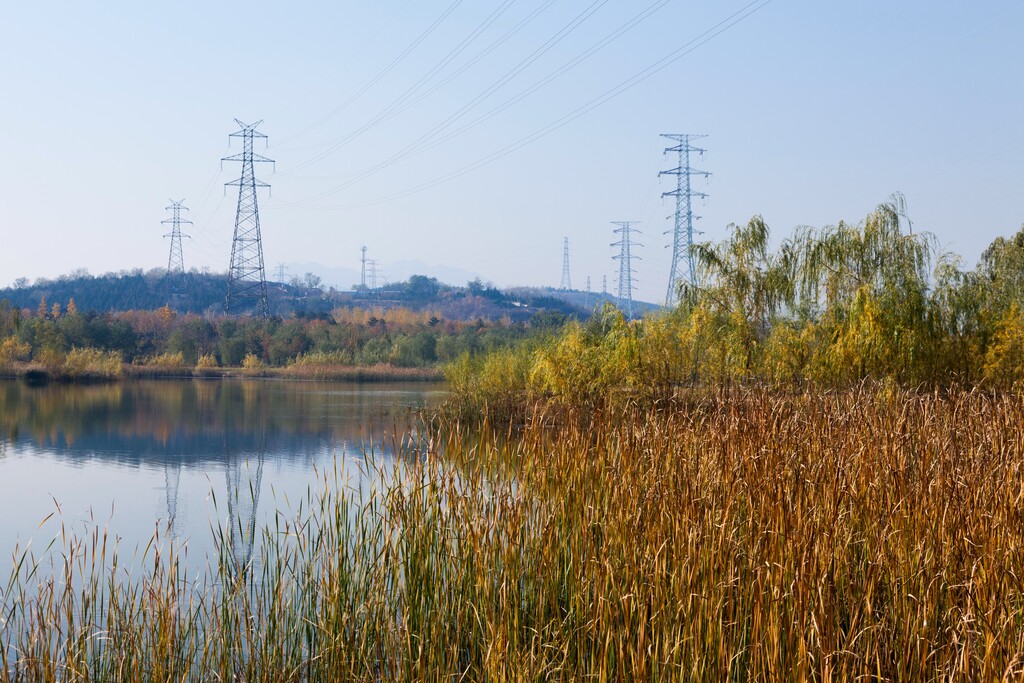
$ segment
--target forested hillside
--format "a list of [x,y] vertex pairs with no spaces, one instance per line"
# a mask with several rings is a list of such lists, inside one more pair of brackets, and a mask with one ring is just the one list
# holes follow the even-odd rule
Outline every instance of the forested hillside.
[[[339,307],[424,310],[428,308],[447,319],[464,320],[509,318],[518,322],[526,322],[539,312],[586,317],[591,309],[581,301],[535,289],[522,289],[506,292],[476,280],[464,286],[451,286],[425,276],[415,275],[403,282],[393,283],[373,290],[343,291],[322,286],[318,278],[309,274],[304,278],[294,278],[287,284],[268,282],[268,297],[272,314],[278,316],[327,314]],[[146,272],[139,270],[94,276],[81,272],[51,280],[39,279],[32,283],[22,279],[12,287],[0,290],[0,299],[19,309],[38,310],[43,303],[48,310],[57,305],[59,311],[73,301],[79,311],[100,313],[158,309],[165,306],[180,314],[192,313],[214,315],[223,313],[227,282],[226,274],[191,273],[168,277],[163,269]]]

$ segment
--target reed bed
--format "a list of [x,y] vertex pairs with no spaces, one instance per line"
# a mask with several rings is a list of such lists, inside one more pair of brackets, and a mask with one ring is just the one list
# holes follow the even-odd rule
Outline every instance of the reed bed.
[[929,393],[863,390],[798,394],[736,389],[579,414],[534,407],[520,429],[436,419],[430,441],[405,439],[376,488],[346,489],[337,473],[324,472],[298,512],[263,529],[253,561],[238,558],[231,529],[217,531],[219,554],[201,577],[190,577],[172,551],[157,539],[130,573],[120,566],[104,535],[59,539],[52,576],[27,555],[1,595],[2,680],[396,680],[530,681],[535,680],[997,680],[1024,677],[1024,397],[976,392]]

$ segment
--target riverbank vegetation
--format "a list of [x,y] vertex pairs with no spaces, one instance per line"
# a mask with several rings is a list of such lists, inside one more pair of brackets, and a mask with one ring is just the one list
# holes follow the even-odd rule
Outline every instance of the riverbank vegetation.
[[558,325],[566,318],[556,313],[540,314],[527,323],[515,323],[508,319],[444,320],[433,310],[417,311],[403,308],[337,309],[329,315],[290,318],[210,317],[180,315],[167,306],[157,310],[101,314],[80,312],[73,299],[64,305],[42,301],[36,311],[22,311],[0,301],[0,373],[12,376],[32,375],[68,380],[195,376],[254,375],[314,379],[439,379],[441,365],[463,356],[493,351]]
[[605,307],[585,322],[571,321],[552,344],[504,349],[491,358],[465,359],[451,368],[452,381],[473,400],[528,406],[535,400],[555,401],[568,406],[595,406],[611,401],[665,398],[682,387],[760,384],[781,387],[848,388],[867,381],[909,387],[976,386],[1002,390],[1024,384],[1024,231],[992,242],[975,270],[964,270],[955,256],[940,252],[933,237],[906,229],[899,200],[881,206],[858,225],[842,223],[821,230],[801,229],[772,251],[767,226],[758,216],[743,226],[732,226],[726,241],[696,245],[695,253],[700,275],[697,285],[681,285],[679,306],[668,314],[630,321],[613,307]]

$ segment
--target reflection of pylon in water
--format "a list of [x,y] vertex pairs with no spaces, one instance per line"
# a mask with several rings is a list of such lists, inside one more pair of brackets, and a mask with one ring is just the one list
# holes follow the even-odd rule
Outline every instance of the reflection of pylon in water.
[[251,462],[246,459],[231,459],[227,452],[225,468],[227,490],[228,526],[228,541],[236,569],[244,572],[250,565],[252,560],[256,530],[256,524],[264,460],[264,451],[261,447],[256,459],[255,472],[251,466]]
[[167,516],[166,522],[169,536],[173,539],[176,537],[174,532],[178,514],[178,504],[181,470],[181,463],[179,461],[173,464],[165,463],[164,467]]

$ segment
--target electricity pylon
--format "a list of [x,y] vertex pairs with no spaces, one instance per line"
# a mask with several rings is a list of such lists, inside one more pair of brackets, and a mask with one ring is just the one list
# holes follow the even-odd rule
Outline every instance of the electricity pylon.
[[563,262],[560,288],[564,291],[568,291],[572,289],[571,283],[569,263],[569,242],[568,237],[565,237],[563,244]]
[[620,235],[619,241],[612,243],[611,246],[619,246],[620,253],[612,258],[619,261],[618,276],[618,297],[620,305],[625,301],[626,315],[628,319],[633,319],[632,300],[632,295],[635,285],[635,279],[632,273],[632,260],[640,257],[631,252],[632,246],[644,246],[632,241],[631,234],[636,230],[632,226],[637,221],[618,221],[611,224],[619,226],[613,232]]
[[255,178],[253,165],[257,162],[264,163],[274,163],[271,159],[253,153],[253,142],[255,138],[268,138],[256,129],[263,121],[246,124],[235,118],[241,129],[228,137],[242,137],[243,151],[239,154],[223,158],[222,161],[239,161],[243,164],[240,178],[224,185],[239,187],[239,192],[225,306],[226,312],[250,310],[254,309],[265,317],[270,316],[257,199],[257,188],[270,186]]
[[367,260],[366,256],[367,248],[364,244],[361,248],[361,265],[360,286],[360,290],[365,292],[367,288],[367,271],[366,273]]
[[377,271],[378,261],[374,259],[369,259],[367,262],[368,267],[369,289],[375,291],[377,288],[377,283],[378,269]]
[[659,172],[659,176],[664,175],[676,175],[677,185],[675,190],[663,193],[661,197],[674,196],[676,203],[673,229],[664,233],[673,235],[671,267],[666,297],[666,306],[670,306],[678,300],[678,282],[681,277],[680,270],[680,262],[686,260],[687,282],[691,285],[696,285],[696,273],[692,251],[694,228],[694,222],[700,217],[693,215],[692,202],[693,197],[704,199],[708,194],[692,190],[691,176],[702,176],[706,178],[712,174],[690,167],[690,153],[699,153],[702,157],[706,150],[691,145],[692,140],[707,137],[706,135],[672,134],[664,134],[660,136],[676,141],[678,145],[664,149],[665,154],[672,152],[678,153],[678,164],[675,168]]
[[161,224],[171,224],[171,232],[164,235],[165,239],[170,236],[171,240],[167,271],[167,275],[184,275],[185,271],[183,263],[183,257],[181,237],[190,237],[181,232],[181,224],[192,224],[193,221],[181,218],[181,210],[188,211],[188,208],[183,206],[184,199],[177,201],[170,199],[171,205],[164,209],[172,212],[171,218],[161,221]]

